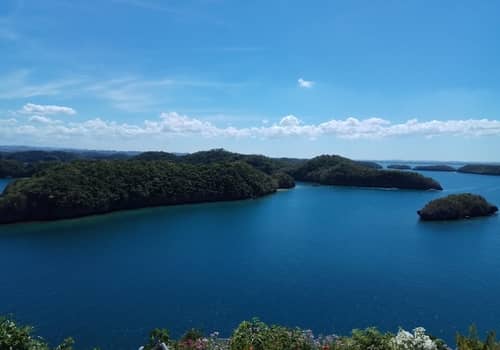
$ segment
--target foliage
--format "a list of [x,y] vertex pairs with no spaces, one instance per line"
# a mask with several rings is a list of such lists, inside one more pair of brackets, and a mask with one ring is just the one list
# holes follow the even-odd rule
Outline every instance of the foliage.
[[289,175],[283,172],[277,172],[272,175],[272,177],[275,182],[277,188],[282,188],[284,189],[291,188],[295,187],[295,182],[293,178]]
[[156,328],[151,331],[149,335],[148,343],[144,346],[144,350],[151,350],[156,348],[158,344],[162,343],[167,344],[171,343],[170,342],[169,330],[165,329]]
[[[170,338],[168,330],[164,329],[155,329],[150,332],[144,350],[151,350],[156,349],[158,344],[163,343],[173,350],[451,350],[444,342],[427,334],[424,328],[418,327],[411,332],[400,329],[396,335],[389,333],[383,333],[373,327],[362,330],[358,329],[353,330],[350,336],[340,337],[335,335],[315,336],[312,331],[267,324],[257,319],[240,323],[229,339],[220,338],[218,332],[213,332],[206,338],[200,330],[192,329],[187,332],[177,341]],[[50,347],[42,338],[32,335],[33,327],[20,325],[8,318],[0,318],[0,350],[73,350],[74,341],[70,338],[54,348]],[[500,350],[500,343],[496,340],[494,331],[489,333],[484,341],[479,338],[476,327],[471,325],[468,336],[457,334],[456,339],[457,350]]]
[[281,172],[288,172],[305,162],[305,160],[290,158],[272,158],[261,155],[248,155],[230,152],[223,149],[214,149],[207,151],[201,151],[185,155],[177,155],[172,153],[160,152],[145,152],[135,157],[136,159],[147,160],[167,160],[175,162],[193,164],[197,165],[214,163],[239,161],[244,162],[261,171],[269,175]]
[[217,163],[202,165],[178,164],[166,161],[155,161],[123,160],[100,161],[78,161],[60,164],[37,173],[31,178],[17,180],[8,185],[0,199],[0,223],[68,218],[109,212],[117,210],[166,205],[243,199],[259,197],[276,191],[275,183],[271,177],[243,162]]
[[493,214],[498,211],[497,207],[489,203],[481,196],[469,193],[462,194],[455,194],[445,197],[433,200],[426,204],[425,207],[417,212],[422,220],[453,220],[467,218],[471,217],[486,216]]
[[299,329],[292,329],[274,325],[270,326],[256,319],[242,322],[234,332],[230,341],[230,350],[287,350],[291,349],[300,350],[305,350],[314,349],[314,344],[310,342],[305,333]]
[[476,328],[473,324],[469,329],[469,336],[464,336],[459,333],[456,337],[456,341],[458,350],[500,350],[500,343],[496,341],[496,337],[495,332],[489,332],[484,342],[480,340]]
[[383,166],[375,162],[369,161],[355,161],[357,164],[362,166],[374,169],[382,169],[383,167]]
[[[5,318],[0,318],[0,350],[49,350],[52,348],[43,339],[32,335],[33,327],[27,326],[21,326],[11,319]],[[74,342],[71,338],[66,338],[62,344],[54,348],[54,350],[72,350]]]
[[316,182],[320,184],[350,186],[392,188],[409,189],[417,189],[422,190],[433,189],[442,190],[441,185],[433,179],[425,177],[420,174],[412,172],[381,170],[374,169],[362,166],[351,160],[346,158],[334,155],[333,156],[323,155],[310,160],[296,170],[291,174],[296,180]]

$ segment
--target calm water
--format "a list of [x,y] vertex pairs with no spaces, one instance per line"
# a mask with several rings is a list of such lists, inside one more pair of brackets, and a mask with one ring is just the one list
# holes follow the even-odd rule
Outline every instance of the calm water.
[[99,344],[102,348],[136,349],[152,327],[168,327],[176,335],[189,327],[198,327],[208,331],[218,330],[226,335],[242,320],[257,316],[265,321],[312,328],[317,332],[345,333],[353,328],[375,325],[385,330],[396,331],[398,326],[409,328],[422,324],[435,334],[451,341],[457,329],[463,331],[474,321],[481,330],[500,329],[500,218],[495,217],[450,223],[420,223],[415,212],[432,198],[453,192],[470,191],[485,195],[493,203],[500,204],[500,177],[428,172],[446,187],[445,193],[364,189],[301,185],[294,189],[256,200],[141,210],[55,223],[14,225],[0,227],[0,264],[3,268],[0,289],[0,314],[15,313],[18,319],[36,325],[38,332],[54,342],[72,334],[83,348]]

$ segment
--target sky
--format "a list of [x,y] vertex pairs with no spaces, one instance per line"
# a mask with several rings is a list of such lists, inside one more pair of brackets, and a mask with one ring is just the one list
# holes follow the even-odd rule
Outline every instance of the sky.
[[500,1],[352,0],[338,1],[244,0],[0,0],[0,144],[116,150],[158,150],[182,152],[221,148],[244,153],[258,153],[272,156],[309,157],[321,154],[338,154],[357,159],[500,161]]

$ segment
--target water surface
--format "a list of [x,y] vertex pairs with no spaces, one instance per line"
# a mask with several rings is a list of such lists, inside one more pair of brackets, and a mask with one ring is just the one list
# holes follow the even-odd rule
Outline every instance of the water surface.
[[474,321],[481,330],[500,329],[500,234],[498,217],[447,223],[420,223],[416,213],[428,200],[450,193],[469,191],[481,194],[495,204],[500,204],[500,177],[434,172],[425,172],[440,181],[446,190],[442,192],[403,191],[316,186],[301,184],[296,188],[256,200],[179,206],[123,212],[69,221],[0,226],[0,264],[4,267],[0,287],[0,314],[13,313],[21,320],[37,326],[37,331],[53,342],[71,335],[85,348],[96,344],[104,348],[136,349],[151,328],[168,327],[175,336],[190,327],[198,327],[208,331],[219,330],[226,336],[242,320],[257,316],[267,322],[311,328],[315,331],[345,333],[356,327],[377,326],[385,330],[396,331],[399,326],[407,328],[423,325],[433,333],[451,342],[457,330],[464,331]]

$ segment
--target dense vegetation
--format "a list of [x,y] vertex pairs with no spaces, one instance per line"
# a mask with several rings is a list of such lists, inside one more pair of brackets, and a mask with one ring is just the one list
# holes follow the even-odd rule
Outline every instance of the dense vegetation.
[[451,166],[447,165],[426,165],[424,166],[416,166],[412,169],[414,170],[421,171],[438,171],[453,172],[457,171],[457,169]]
[[287,189],[295,187],[295,182],[293,178],[289,175],[283,172],[277,172],[273,174],[272,173],[272,177],[275,182],[277,188]]
[[463,194],[454,194],[446,197],[433,200],[426,204],[425,207],[417,212],[422,220],[453,220],[492,215],[498,211],[497,207],[489,203],[481,196],[468,193]]
[[292,175],[296,180],[316,182],[321,184],[350,186],[371,187],[411,189],[415,189],[424,190],[431,189],[442,190],[441,185],[433,179],[425,177],[418,173],[387,170],[378,170],[362,166],[352,160],[338,156],[332,156],[324,155],[312,159],[308,161],[293,172]]
[[144,160],[167,160],[180,163],[195,164],[206,164],[239,161],[245,162],[259,170],[271,175],[275,173],[289,172],[306,161],[302,159],[288,158],[272,158],[261,155],[249,155],[230,152],[223,149],[212,149],[214,150],[196,152],[191,154],[181,155],[177,155],[172,153],[162,152],[146,152],[138,155],[134,158]]
[[78,161],[60,164],[37,173],[30,178],[17,180],[8,185],[0,199],[0,223],[10,223],[19,221],[48,220],[77,217],[108,212],[117,210],[139,208],[153,206],[253,198],[274,192],[277,187],[276,181],[266,174],[243,162],[228,162],[203,165],[179,164],[166,161],[113,160],[115,161]]
[[[381,332],[375,328],[359,329],[353,330],[350,336],[326,335],[315,336],[312,331],[275,325],[269,325],[256,319],[250,321],[244,321],[234,331],[230,338],[220,338],[218,331],[205,336],[201,331],[194,329],[189,330],[178,340],[172,339],[167,329],[154,329],[145,341],[144,350],[158,350],[162,344],[173,350],[441,350],[450,349],[443,341],[427,334],[424,328],[419,327],[410,332],[401,329],[395,334]],[[19,325],[11,319],[0,318],[0,350],[72,350],[74,342],[70,337],[61,344],[53,349],[43,338],[33,335],[33,327]],[[496,339],[494,332],[490,332],[484,341],[479,338],[475,327],[471,327],[468,335],[457,334],[456,339],[457,350],[500,350],[500,344]],[[130,344],[130,349],[139,348],[134,344]]]
[[388,169],[405,170],[411,170],[411,167],[409,165],[401,164],[391,164],[387,166]]
[[488,175],[500,175],[500,165],[477,164],[469,164],[462,167],[457,170],[458,172],[467,173],[479,174]]
[[369,168],[378,169],[382,169],[383,167],[383,166],[375,162],[369,161],[354,161],[358,164],[362,166],[368,167]]
[[77,160],[97,160],[126,159],[131,157],[127,153],[98,151],[75,151],[71,152],[65,151],[52,151],[30,150],[29,151],[7,152],[0,152],[0,178],[13,178],[28,177],[49,167],[62,163]]

